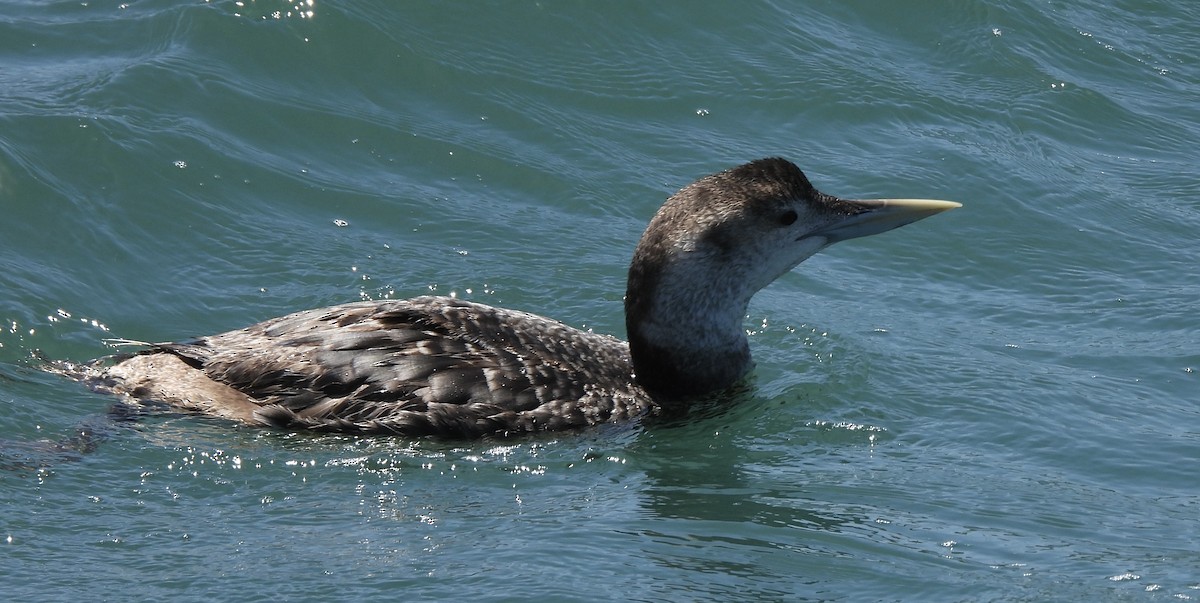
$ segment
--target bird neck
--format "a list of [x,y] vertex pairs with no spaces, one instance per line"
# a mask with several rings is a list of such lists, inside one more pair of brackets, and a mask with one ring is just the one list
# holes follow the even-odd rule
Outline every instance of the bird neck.
[[735,384],[748,373],[752,365],[748,342],[743,324],[751,292],[744,291],[745,283],[734,275],[722,279],[721,273],[703,269],[703,258],[668,259],[642,257],[638,254],[631,266],[625,303],[627,333],[637,383],[654,394],[669,397],[697,396],[725,389]]

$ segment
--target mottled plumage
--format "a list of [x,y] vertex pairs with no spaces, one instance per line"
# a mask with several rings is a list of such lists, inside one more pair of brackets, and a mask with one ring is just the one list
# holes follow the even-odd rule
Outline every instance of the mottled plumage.
[[573,428],[632,418],[650,410],[649,396],[634,384],[627,344],[613,337],[585,332],[540,316],[444,297],[422,297],[399,301],[361,302],[301,312],[259,323],[244,329],[182,343],[162,344],[109,369],[107,389],[212,414],[212,410],[195,405],[191,384],[177,391],[160,375],[147,375],[138,364],[169,353],[214,381],[229,386],[227,405],[249,409],[248,415],[229,417],[281,428],[468,437]]
[[544,317],[443,297],[420,297],[407,300],[359,302],[291,314],[242,329],[182,343],[155,344],[135,355],[63,370],[101,390],[250,424],[290,429],[472,437],[567,429],[626,420],[730,387],[752,367],[743,323],[747,302],[754,293],[820,249],[839,240],[878,233],[959,205],[951,202],[918,200],[847,201],[817,192],[798,168],[783,159],[764,159],[700,179],[672,196],[649,224],[630,265],[625,320],[632,343],[579,330]]

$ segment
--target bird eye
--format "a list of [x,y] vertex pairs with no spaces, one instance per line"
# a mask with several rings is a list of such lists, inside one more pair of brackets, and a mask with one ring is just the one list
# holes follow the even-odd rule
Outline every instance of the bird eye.
[[781,225],[788,226],[796,222],[798,217],[797,213],[793,210],[789,210],[780,215],[779,221]]

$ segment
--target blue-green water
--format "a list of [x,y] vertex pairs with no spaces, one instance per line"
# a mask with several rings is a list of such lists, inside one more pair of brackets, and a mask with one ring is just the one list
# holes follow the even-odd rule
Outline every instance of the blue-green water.
[[[6,600],[613,600],[1060,601],[1200,599],[1200,236],[1200,3],[1159,1],[679,2],[448,3],[223,1],[27,2],[0,2],[0,589]],[[630,427],[508,442],[450,443],[262,432],[191,416],[159,416],[123,428],[104,426],[110,400],[36,369],[35,355],[82,360],[112,352],[103,339],[167,340],[221,331],[297,310],[362,298],[405,297],[435,291],[544,314],[619,335],[625,263],[646,221],[665,197],[697,176],[770,154],[793,158],[822,190],[845,196],[915,196],[962,200],[964,208],[885,235],[830,248],[755,297],[747,322],[756,359],[756,394],[727,412],[680,425]],[[37,441],[67,441],[82,423],[112,432],[95,451],[51,453]]]

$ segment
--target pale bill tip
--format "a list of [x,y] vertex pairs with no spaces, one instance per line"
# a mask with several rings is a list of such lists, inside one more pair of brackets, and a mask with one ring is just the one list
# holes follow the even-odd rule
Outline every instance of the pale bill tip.
[[936,211],[943,211],[962,207],[962,203],[951,201],[927,199],[882,199],[876,200],[886,207],[908,208],[913,210]]

